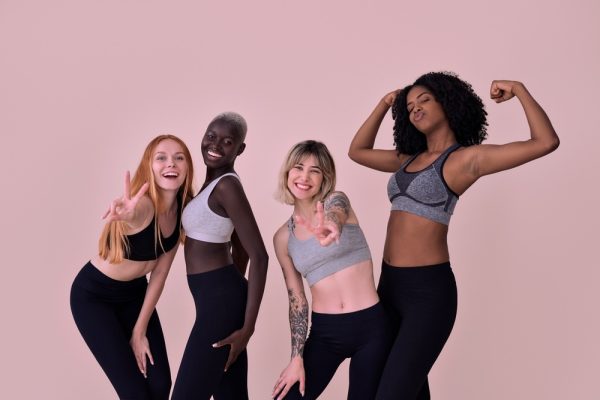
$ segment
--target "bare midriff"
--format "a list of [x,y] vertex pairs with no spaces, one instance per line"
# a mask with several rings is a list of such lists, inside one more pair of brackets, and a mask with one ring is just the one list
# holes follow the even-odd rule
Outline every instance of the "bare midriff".
[[122,281],[130,281],[144,276],[153,271],[157,264],[157,260],[143,261],[134,261],[125,259],[121,262],[116,264],[112,264],[107,260],[103,259],[96,255],[91,261],[92,264],[105,275],[115,280]]
[[379,300],[376,290],[373,275],[373,268],[371,260],[367,260],[346,268],[320,280],[311,287],[312,303],[312,308],[315,312],[331,314],[337,314],[358,311],[375,305]]
[[220,243],[213,243],[201,241],[186,237],[184,251],[187,275],[193,274],[202,273],[214,270],[233,263],[231,252],[231,247],[230,242]]
[[448,226],[427,219],[419,216],[402,211],[392,211],[388,223],[383,259],[387,264],[397,267],[408,267],[433,265],[449,261],[449,255],[447,241]]

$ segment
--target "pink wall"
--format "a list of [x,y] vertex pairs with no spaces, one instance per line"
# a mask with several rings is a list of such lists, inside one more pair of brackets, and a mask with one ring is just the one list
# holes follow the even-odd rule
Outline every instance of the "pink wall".
[[[386,176],[357,166],[345,156],[350,139],[382,94],[410,82],[423,72],[440,69],[457,71],[484,97],[492,79],[522,79],[549,114],[563,142],[559,150],[548,157],[512,171],[485,178],[471,189],[458,204],[450,233],[453,266],[459,284],[459,312],[454,331],[430,377],[434,399],[600,399],[596,378],[600,369],[598,270],[598,174],[600,66],[600,3],[592,0],[494,2],[460,0],[433,6],[432,2],[372,2],[344,1],[310,2],[255,1],[240,5],[229,1],[209,6],[196,1],[48,1],[0,0],[0,129],[3,139],[3,211],[2,348],[2,398],[37,399],[113,399],[113,390],[77,333],[68,308],[68,291],[74,275],[95,250],[102,214],[109,200],[120,193],[123,171],[135,168],[145,144],[158,133],[171,132],[184,139],[194,152],[200,182],[204,171],[198,151],[202,131],[213,116],[223,110],[239,110],[249,122],[248,148],[237,164],[272,258],[259,324],[249,348],[251,399],[266,398],[289,356],[286,291],[271,247],[271,236],[292,210],[272,200],[278,168],[288,148],[300,139],[317,138],[329,145],[339,166],[339,187],[351,196],[378,265],[389,206],[385,194]],[[186,285],[183,257],[179,252],[159,306],[174,378],[193,319],[193,304]],[[499,105],[485,99],[490,121],[490,144],[525,139],[529,131],[517,101]],[[340,370],[323,399],[343,399],[347,384],[346,366]],[[391,146],[390,119],[378,145]]]

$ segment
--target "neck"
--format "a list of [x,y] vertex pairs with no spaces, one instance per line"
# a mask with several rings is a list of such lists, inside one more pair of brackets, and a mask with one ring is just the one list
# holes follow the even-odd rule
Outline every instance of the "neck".
[[206,171],[205,182],[207,183],[225,174],[230,173],[235,173],[235,171],[233,167],[233,165],[225,167],[216,169],[207,169]]
[[427,145],[427,151],[431,153],[440,153],[449,147],[457,142],[454,132],[447,126],[437,129],[426,135]]
[[298,215],[309,221],[312,219],[316,211],[316,200],[300,200],[296,199],[294,206],[294,215]]
[[158,213],[167,213],[173,210],[173,209],[177,210],[177,191],[168,191],[160,190],[159,195],[161,202],[161,209],[158,210]]

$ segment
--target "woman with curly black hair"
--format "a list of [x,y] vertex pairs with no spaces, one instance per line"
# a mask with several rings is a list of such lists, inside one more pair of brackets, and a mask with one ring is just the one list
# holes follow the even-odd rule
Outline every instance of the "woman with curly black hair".
[[[501,145],[480,145],[486,137],[486,112],[480,97],[475,94],[470,84],[447,72],[433,72],[421,76],[413,84],[384,96],[353,138],[349,151],[350,158],[360,164],[379,171],[393,172],[388,185],[388,195],[392,205],[388,226],[378,293],[393,322],[395,341],[381,379],[376,399],[430,399],[427,376],[451,332],[456,314],[456,283],[450,266],[447,238],[449,220],[459,197],[480,177],[512,168],[546,155],[558,147],[559,140],[545,112],[520,82],[502,80],[492,81],[490,95],[498,104],[517,96],[523,108],[530,128],[530,139]],[[381,123],[390,106],[395,120],[394,133],[395,150],[372,149]]]

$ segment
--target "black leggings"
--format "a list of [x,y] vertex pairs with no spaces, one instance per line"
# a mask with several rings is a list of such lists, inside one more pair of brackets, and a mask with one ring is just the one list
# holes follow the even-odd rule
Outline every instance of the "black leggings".
[[311,330],[304,349],[305,387],[305,397],[301,396],[297,382],[286,395],[285,400],[294,399],[310,400],[318,398],[332,378],[339,365],[347,358],[351,358],[348,396],[349,400],[370,400],[374,399],[381,373],[387,357],[391,342],[390,328],[382,305],[378,303],[373,306],[359,311],[340,314],[325,314],[313,312]]
[[247,354],[245,349],[225,373],[224,369],[229,353],[229,346],[213,348],[212,344],[227,337],[233,332],[242,328],[244,323],[247,294],[247,281],[233,264],[207,272],[187,275],[188,283],[196,306],[196,319],[188,340],[173,391],[172,400],[208,400],[212,396],[217,400],[241,400],[248,399],[247,382]]
[[392,267],[383,262],[378,290],[379,296],[390,318],[395,338],[393,346],[383,372],[376,399],[381,400],[393,399],[410,400],[430,399],[427,376],[450,334],[456,317],[457,301],[456,282],[449,263],[418,267]]
[[135,400],[168,400],[171,384],[171,378],[164,338],[157,313],[154,311],[149,321],[146,334],[154,360],[154,366],[147,359],[147,378],[144,378],[137,365],[134,354],[129,344],[132,332],[142,306],[148,282],[144,276],[131,281],[117,281],[105,275],[89,262],[88,262],[77,275],[72,285],[70,297],[71,310],[77,326],[85,341],[112,384],[120,399]]

